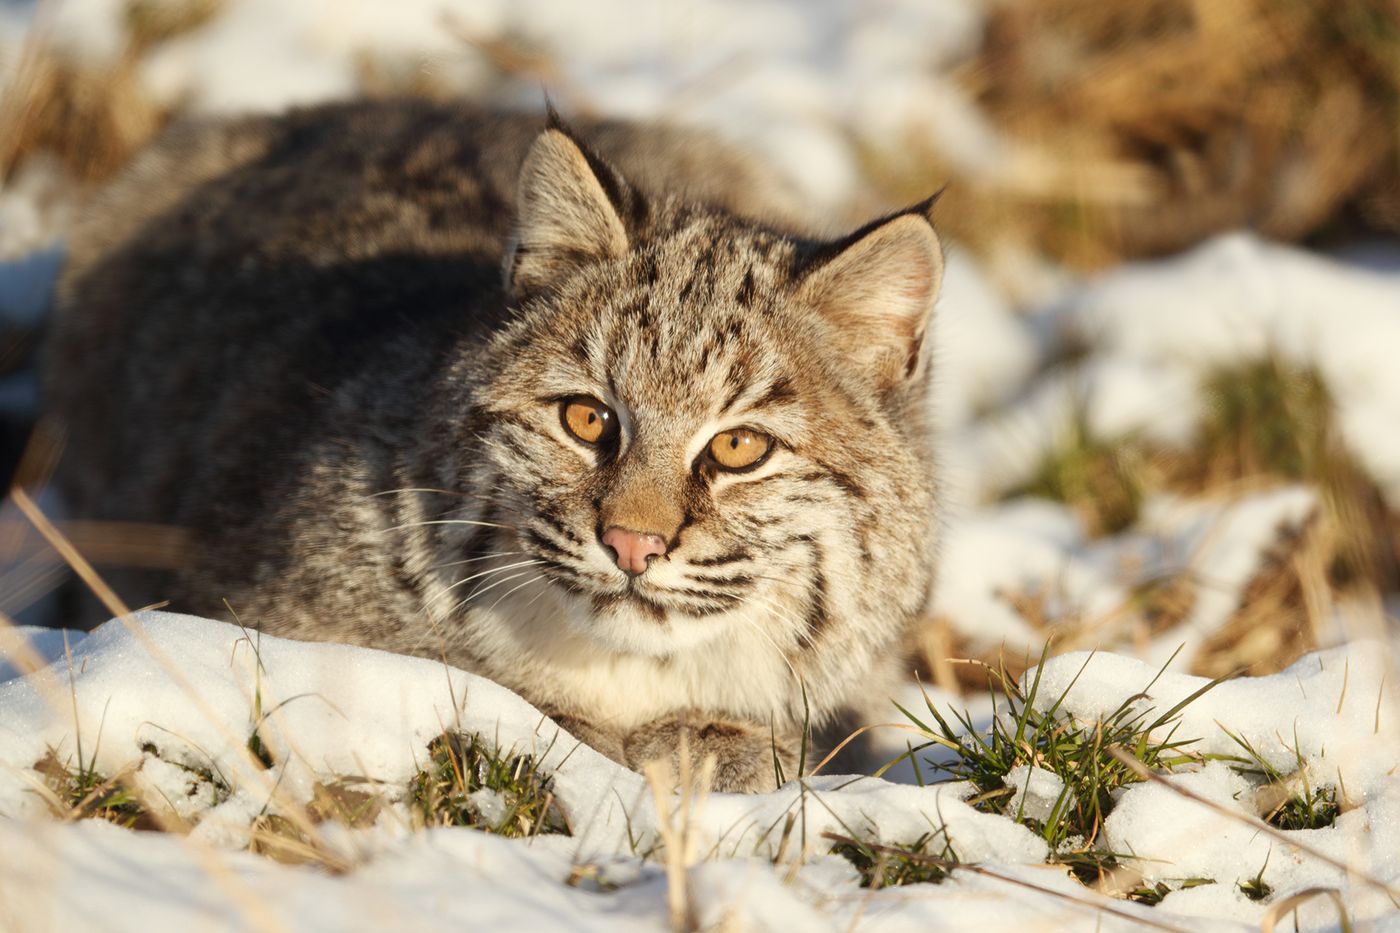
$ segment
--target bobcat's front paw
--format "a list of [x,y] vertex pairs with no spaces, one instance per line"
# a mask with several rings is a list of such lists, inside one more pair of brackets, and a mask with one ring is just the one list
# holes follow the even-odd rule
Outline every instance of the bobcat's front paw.
[[670,766],[672,781],[679,781],[682,744],[688,749],[691,775],[698,775],[705,757],[715,755],[716,763],[711,789],[723,792],[756,792],[773,790],[777,785],[774,763],[775,754],[787,779],[796,776],[797,744],[790,736],[775,735],[767,727],[710,717],[695,713],[673,718],[659,719],[635,729],[624,738],[625,763],[639,772],[651,761],[662,760]]

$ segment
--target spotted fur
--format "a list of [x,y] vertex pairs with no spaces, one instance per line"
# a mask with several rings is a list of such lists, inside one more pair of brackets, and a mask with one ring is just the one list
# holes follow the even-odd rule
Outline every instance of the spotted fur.
[[[756,169],[711,144],[649,128],[584,127],[401,103],[336,107],[180,131],[112,189],[75,240],[50,354],[49,408],[70,436],[59,479],[85,517],[163,522],[189,529],[193,547],[173,577],[125,593],[136,604],[160,597],[206,615],[233,609],[270,632],[435,656],[508,685],[609,754],[634,766],[685,747],[720,757],[718,786],[738,790],[771,784],[774,753],[791,769],[802,723],[821,724],[893,682],[908,624],[925,602],[934,564],[935,495],[925,411],[926,329],[942,267],[924,204],[829,243],[797,235],[769,209],[779,191]],[[621,420],[616,444],[594,449],[573,439],[559,419],[560,400],[581,394],[606,402]],[[714,433],[741,426],[774,437],[774,451],[747,473],[723,473],[701,455]],[[612,524],[664,537],[668,552],[635,579],[619,570],[599,538]]]

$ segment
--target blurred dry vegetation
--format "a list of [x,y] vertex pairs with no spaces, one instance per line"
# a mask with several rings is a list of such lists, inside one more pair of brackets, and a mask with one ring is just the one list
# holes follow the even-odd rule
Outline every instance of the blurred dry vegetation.
[[[1025,157],[1004,173],[977,174],[948,163],[924,140],[894,140],[865,152],[872,179],[900,203],[948,183],[940,219],[960,242],[982,250],[1010,237],[1080,267],[1098,267],[1124,258],[1176,251],[1221,230],[1248,227],[1277,239],[1296,241],[1365,232],[1400,233],[1400,0],[991,0],[981,51],[956,69],[955,77],[1000,130],[1019,143]],[[209,20],[224,0],[129,0],[126,6],[128,49],[113,65],[91,71],[33,43],[0,103],[0,178],[7,178],[34,152],[50,153],[81,180],[100,180],[116,170],[173,115],[142,95],[136,67],[150,49]],[[461,34],[462,44],[502,73],[547,81],[554,72],[538,51]],[[366,62],[361,79],[365,93],[444,94],[421,68],[390,75]]]
[[[919,137],[860,144],[867,173],[888,203],[906,203],[946,184],[938,222],[971,251],[993,256],[1009,244],[1084,269],[1176,251],[1221,231],[1248,227],[1274,239],[1319,244],[1355,236],[1400,234],[1400,0],[990,0],[984,45],[953,74],[998,129],[1017,143],[1018,158],[994,173],[954,164]],[[1315,376],[1265,364],[1221,373],[1209,387],[1205,437],[1192,451],[1164,451],[1085,435],[1048,459],[1024,491],[1071,504],[1093,533],[1110,534],[1132,526],[1144,497],[1155,491],[1201,493],[1287,481],[1307,481],[1322,491],[1323,508],[1302,534],[1283,539],[1231,621],[1197,663],[1203,674],[1274,671],[1318,642],[1335,596],[1375,597],[1400,588],[1400,522],[1336,438],[1326,387]],[[36,42],[26,48],[0,98],[0,183],[11,180],[34,158],[54,159],[71,178],[93,185],[112,175],[176,114],[143,93],[138,66],[151,49],[209,20],[226,0],[128,0],[126,52],[102,69],[87,68]],[[1185,575],[1139,585],[1132,605],[1111,619],[1051,618],[1035,594],[1006,594],[1024,617],[1068,649],[1111,635],[1128,640],[1168,629],[1188,613],[1197,581]],[[551,85],[555,72],[538,50],[461,35],[464,50],[490,63],[504,80],[524,78]],[[974,664],[952,668],[946,658],[966,653],[934,619],[922,639],[929,672],[947,686],[986,681]],[[360,78],[364,94],[446,95],[422,68],[388,73],[366,61]]]
[[[1364,232],[1400,233],[1400,0],[1136,0],[1122,4],[1096,0],[1003,0],[992,5],[983,50],[958,75],[1000,128],[1041,156],[1021,173],[996,184],[952,178],[941,219],[960,240],[985,247],[1008,233],[1078,267],[1098,267],[1121,259],[1176,251],[1221,230],[1249,227],[1275,239],[1295,241]],[[927,177],[939,177],[935,156],[902,162],[898,176],[911,191],[926,191]]]

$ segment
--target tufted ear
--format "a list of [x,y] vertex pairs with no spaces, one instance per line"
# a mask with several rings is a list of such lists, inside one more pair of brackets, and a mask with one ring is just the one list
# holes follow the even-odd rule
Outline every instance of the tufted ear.
[[628,193],[624,182],[602,161],[573,139],[552,112],[550,126],[536,138],[522,165],[518,181],[516,206],[517,222],[513,247],[506,259],[507,286],[517,295],[534,293],[552,287],[586,263],[622,256],[628,246],[628,237],[618,207]]
[[922,375],[924,364],[923,343],[944,272],[942,249],[927,214],[931,201],[873,223],[834,245],[804,275],[798,297],[819,312],[830,325],[855,367],[870,374],[882,392],[892,390]]

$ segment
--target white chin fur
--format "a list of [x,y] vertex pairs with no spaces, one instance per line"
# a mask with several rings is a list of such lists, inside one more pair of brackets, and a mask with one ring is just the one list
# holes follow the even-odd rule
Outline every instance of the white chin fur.
[[569,600],[570,605],[565,617],[570,627],[607,650],[617,654],[662,658],[699,646],[720,636],[730,627],[723,615],[694,619],[669,611],[664,621],[658,621],[653,614],[631,602],[624,600],[595,613],[586,600]]

